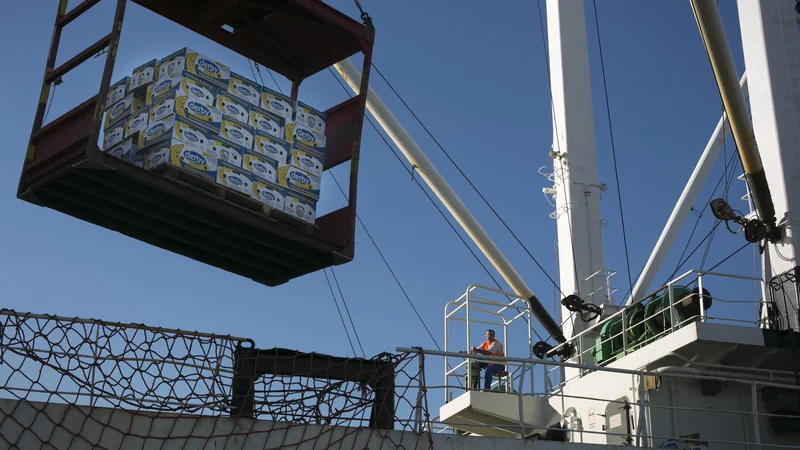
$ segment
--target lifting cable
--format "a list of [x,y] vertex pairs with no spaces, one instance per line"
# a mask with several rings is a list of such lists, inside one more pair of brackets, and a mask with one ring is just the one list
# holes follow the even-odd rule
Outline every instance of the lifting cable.
[[617,195],[619,204],[621,225],[627,272],[631,292],[633,289],[633,281],[631,275],[629,255],[622,200],[621,195],[621,191],[615,146],[610,109],[603,54],[597,9],[596,0],[593,0],[594,17],[595,21],[600,59],[606,109],[612,154],[615,178],[617,189]]
[[327,273],[327,269],[323,269],[323,273],[325,277],[331,293],[338,313],[349,343],[354,355],[357,357],[357,353],[354,346],[340,308],[336,297],[334,293],[333,288]]
[[344,296],[341,288],[335,273],[333,266],[331,266],[330,270],[339,293],[341,299],[348,317],[355,336],[363,357],[366,358],[366,356],[358,334],[357,330],[355,326]]

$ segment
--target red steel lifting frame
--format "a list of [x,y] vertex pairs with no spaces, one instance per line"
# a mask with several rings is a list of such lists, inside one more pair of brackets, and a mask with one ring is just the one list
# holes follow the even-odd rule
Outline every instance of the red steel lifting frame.
[[[361,51],[364,57],[361,94],[327,110],[325,171],[351,161],[348,206],[318,218],[312,233],[294,228],[195,187],[147,171],[100,152],[97,143],[119,42],[127,0],[117,0],[111,32],[59,67],[55,65],[62,29],[101,0],[85,0],[67,12],[67,0],[60,0],[40,96],[18,190],[18,198],[47,207],[271,286],[329,266],[349,262],[354,256],[358,162],[374,36],[374,31],[316,0],[130,0],[286,76],[292,83],[292,98],[296,105],[298,88],[303,79]],[[108,48],[99,93],[42,128],[51,86],[68,72]]]

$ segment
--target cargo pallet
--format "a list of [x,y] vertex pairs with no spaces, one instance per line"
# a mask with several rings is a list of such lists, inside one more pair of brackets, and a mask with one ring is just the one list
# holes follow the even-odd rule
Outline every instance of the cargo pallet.
[[[67,12],[67,0],[60,0],[39,102],[17,194],[20,199],[61,212],[272,287],[317,270],[351,261],[354,256],[358,163],[375,29],[357,22],[317,0],[130,0],[287,77],[292,83],[292,101],[297,102],[298,88],[304,79],[360,51],[364,58],[360,94],[327,110],[325,171],[350,160],[348,205],[319,218],[311,229],[271,218],[266,214],[179,180],[148,171],[102,153],[97,145],[106,100],[115,61],[127,0],[118,0],[110,33],[58,67],[54,67],[62,29],[101,0],[85,0]],[[104,68],[98,94],[42,127],[51,85],[74,68],[106,49]],[[298,36],[297,29],[303,29],[302,38],[281,39],[277,36]]]

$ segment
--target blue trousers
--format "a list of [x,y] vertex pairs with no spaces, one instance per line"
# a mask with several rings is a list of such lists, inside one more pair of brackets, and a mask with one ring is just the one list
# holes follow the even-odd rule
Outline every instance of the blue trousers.
[[492,381],[493,375],[498,372],[504,371],[505,369],[504,365],[500,364],[493,364],[490,366],[484,362],[478,362],[478,369],[485,369],[484,374],[484,390],[490,390]]

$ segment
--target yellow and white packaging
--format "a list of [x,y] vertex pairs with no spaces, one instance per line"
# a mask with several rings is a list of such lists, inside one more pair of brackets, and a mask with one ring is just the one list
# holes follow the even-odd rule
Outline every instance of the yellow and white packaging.
[[286,189],[276,184],[257,178],[253,180],[251,196],[255,199],[268,206],[282,212],[284,211],[284,197]]
[[194,74],[210,81],[223,88],[227,88],[230,80],[230,68],[223,64],[204,55],[200,54],[189,48],[183,48],[162,59],[159,67],[158,80],[170,77],[177,73],[184,71]]
[[259,107],[261,102],[261,86],[245,77],[234,72],[231,72],[227,92],[255,107]]
[[261,101],[260,106],[261,108],[283,117],[288,122],[292,120],[293,107],[290,97],[262,86],[261,89]]
[[248,124],[253,127],[257,131],[264,132],[275,137],[283,137],[283,129],[285,125],[285,118],[260,108],[255,107],[251,107],[249,113]]
[[292,122],[285,125],[285,139],[291,143],[298,141],[306,145],[319,148],[324,149],[326,145],[326,137],[317,133],[300,123]]
[[234,166],[221,161],[218,167],[216,181],[219,184],[242,193],[248,196],[252,196],[252,186],[253,182],[251,179],[250,174],[240,168]]
[[129,117],[129,116],[134,115],[145,109],[145,102],[143,98],[135,94],[130,94],[119,101],[106,111],[104,129],[107,129],[114,125],[118,122]]
[[206,106],[211,107],[215,106],[216,96],[218,88],[212,83],[188,72],[181,72],[167,78],[161,79],[147,87],[146,100],[146,105],[149,106],[158,99],[168,96],[185,96],[200,102]]
[[128,88],[131,78],[129,77],[125,77],[112,85],[110,85],[105,104],[105,109],[109,109],[113,105],[120,101],[128,95]]
[[319,200],[321,178],[292,166],[283,166],[278,169],[277,183],[282,186],[308,196],[315,200]]
[[133,70],[129,86],[129,91],[145,94],[148,86],[152,85],[157,79],[158,66],[160,61],[158,59],[154,59],[138,67]]
[[216,155],[219,160],[226,162],[237,167],[241,167],[243,156],[246,151],[243,147],[237,145],[220,138],[218,134],[211,136],[209,147],[209,151]]
[[150,109],[149,119],[154,122],[172,114],[177,114],[177,115],[213,131],[218,132],[221,123],[222,115],[216,108],[208,106],[201,102],[191,97],[185,96],[165,95],[155,100]]
[[237,121],[223,118],[221,123],[219,136],[226,140],[238,145],[249,151],[253,149],[254,133],[253,128]]
[[218,92],[215,105],[221,112],[224,118],[230,118],[242,123],[248,124],[249,120],[249,112],[250,106],[246,103],[231,95],[225,92]]
[[294,121],[303,125],[315,133],[325,136],[326,114],[302,102],[298,102],[297,113]]
[[144,109],[138,113],[129,117],[125,121],[125,131],[124,137],[127,138],[132,137],[137,133],[143,130],[147,127],[149,114],[148,110]]
[[123,141],[125,137],[124,134],[125,129],[124,125],[124,121],[121,121],[104,131],[103,150],[107,150],[111,147],[116,145]]
[[317,148],[308,146],[296,141],[292,146],[288,160],[288,164],[295,167],[303,170],[318,177],[321,177],[323,173],[324,163],[324,153]]
[[294,191],[286,189],[284,199],[284,212],[294,217],[313,225],[315,221],[317,201],[310,197]]
[[278,167],[278,162],[255,153],[251,152],[246,152],[243,157],[242,168],[250,173],[255,177],[268,181],[276,184]]
[[286,165],[288,160],[288,156],[291,148],[291,144],[284,140],[259,131],[256,131],[254,139],[254,144],[253,151],[261,154],[279,162],[279,166]]
[[183,142],[176,139],[166,139],[148,149],[146,153],[144,165],[147,170],[157,170],[166,165],[171,165],[177,167],[211,181],[215,181],[218,167],[218,160],[209,153],[190,146]]
[[179,116],[171,115],[157,121],[151,121],[146,128],[139,134],[138,143],[138,148],[141,150],[149,147],[159,142],[172,139],[176,139],[184,143],[187,147],[200,152],[206,152],[209,142],[209,131]]
[[129,159],[132,153],[135,154],[137,149],[135,143],[132,138],[127,138],[117,144],[112,146],[105,150],[105,153],[116,158],[123,159]]

